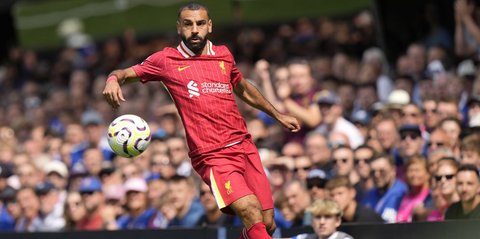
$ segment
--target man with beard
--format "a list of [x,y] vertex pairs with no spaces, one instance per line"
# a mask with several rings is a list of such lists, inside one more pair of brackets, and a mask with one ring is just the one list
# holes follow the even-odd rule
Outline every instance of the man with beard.
[[476,166],[467,164],[461,166],[458,171],[456,175],[456,188],[458,193],[460,197],[460,201],[452,204],[447,210],[445,216],[445,220],[452,219],[476,219],[480,218],[480,196],[478,193],[480,186],[480,178]]
[[267,113],[292,132],[296,132],[301,128],[294,117],[279,113],[252,84],[245,80],[236,66],[232,55],[225,46],[214,46],[207,36],[212,32],[212,21],[205,6],[197,3],[189,3],[179,9],[177,21],[177,32],[181,38],[180,44],[175,48],[167,48],[152,55],[141,63],[129,68],[113,71],[108,77],[103,94],[108,103],[114,108],[118,108],[121,102],[125,101],[120,85],[131,82],[138,82],[161,81],[168,90],[176,105],[186,131],[189,153],[193,168],[210,187],[215,196],[218,206],[224,213],[236,213],[245,225],[241,238],[269,238],[275,229],[273,214],[273,201],[268,182],[256,148],[246,128],[246,123],[239,112],[233,93],[250,105]]

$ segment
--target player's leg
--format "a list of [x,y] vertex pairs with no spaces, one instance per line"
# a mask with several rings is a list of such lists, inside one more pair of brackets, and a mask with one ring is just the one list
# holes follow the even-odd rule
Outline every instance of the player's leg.
[[230,207],[240,218],[245,228],[242,232],[240,239],[248,239],[246,238],[254,239],[268,239],[272,237],[267,233],[267,229],[263,221],[264,216],[261,207],[260,203],[255,195],[251,194],[237,200],[231,204],[230,203]]

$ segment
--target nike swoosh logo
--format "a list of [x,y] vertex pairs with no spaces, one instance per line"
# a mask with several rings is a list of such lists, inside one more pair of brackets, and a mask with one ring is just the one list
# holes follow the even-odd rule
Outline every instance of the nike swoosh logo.
[[185,66],[179,67],[176,69],[180,72],[192,66],[188,65],[187,65]]

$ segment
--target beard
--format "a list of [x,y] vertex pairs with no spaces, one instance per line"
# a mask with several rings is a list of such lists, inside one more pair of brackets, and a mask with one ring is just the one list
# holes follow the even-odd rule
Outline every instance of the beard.
[[[192,36],[188,38],[186,38],[186,36],[182,34],[181,37],[182,41],[186,44],[187,47],[197,55],[201,54],[207,42],[207,37],[206,35],[203,39],[201,36],[197,35]],[[193,42],[193,40],[201,40],[198,42]]]

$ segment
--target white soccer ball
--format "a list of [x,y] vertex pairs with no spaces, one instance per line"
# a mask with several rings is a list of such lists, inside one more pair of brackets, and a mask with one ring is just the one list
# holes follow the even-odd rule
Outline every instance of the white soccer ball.
[[140,117],[136,115],[130,114],[126,114],[118,117],[109,125],[107,138],[110,146],[114,153],[120,156],[131,158],[137,156],[143,152],[148,146],[150,142],[151,138],[151,132],[149,127],[146,121]]

